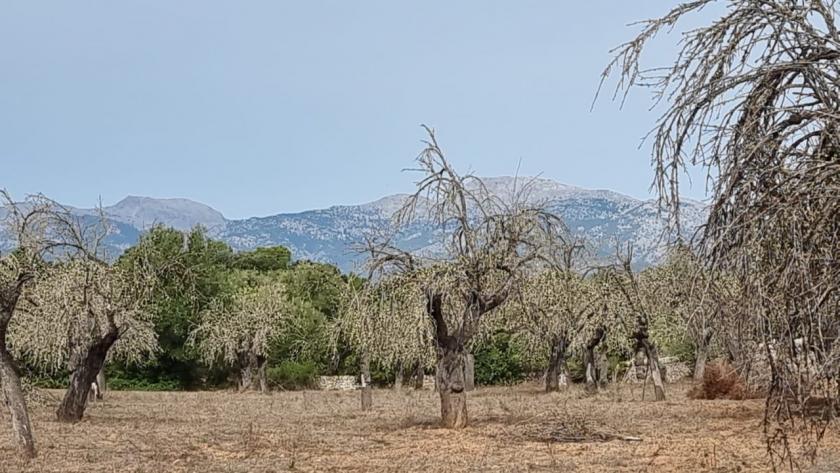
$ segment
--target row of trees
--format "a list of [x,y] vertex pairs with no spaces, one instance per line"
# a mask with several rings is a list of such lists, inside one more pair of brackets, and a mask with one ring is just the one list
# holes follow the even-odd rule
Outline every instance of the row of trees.
[[559,219],[530,197],[529,182],[524,182],[508,196],[491,195],[478,177],[458,174],[448,162],[431,129],[427,129],[429,138],[418,160],[423,176],[415,193],[395,216],[397,227],[409,224],[420,213],[448,231],[447,254],[438,259],[401,251],[385,239],[368,241],[370,276],[364,284],[349,288],[338,332],[369,359],[388,366],[409,366],[419,362],[435,366],[443,426],[461,428],[468,424],[464,375],[466,355],[501,329],[511,334],[546,364],[546,390],[557,390],[568,378],[566,362],[572,353],[583,359],[587,387],[596,390],[598,374],[597,352],[607,352],[625,358],[638,353],[646,362],[658,400],[665,400],[665,387],[659,360],[659,346],[689,345],[695,349],[695,377],[701,378],[714,342],[725,346],[726,333],[713,330],[721,319],[738,319],[736,282],[722,272],[708,271],[688,246],[676,241],[665,264],[637,273],[632,267],[632,246],[618,249],[614,264],[590,267],[585,243],[572,237]]
[[115,261],[101,251],[101,243],[111,230],[105,215],[79,215],[42,196],[31,196],[19,203],[3,192],[6,233],[16,238],[17,249],[0,256],[0,379],[16,437],[25,455],[35,456],[34,438],[20,379],[25,371],[70,382],[56,414],[60,421],[75,422],[83,418],[93,382],[101,384],[106,363],[119,375],[175,380],[175,387],[192,387],[209,382],[208,378],[238,371],[240,388],[266,387],[265,368],[268,356],[291,358],[300,356],[318,360],[328,369],[339,370],[348,350],[331,350],[328,324],[338,314],[339,295],[344,279],[333,266],[304,262],[291,264],[289,251],[280,247],[235,254],[226,245],[209,239],[199,227],[188,234],[161,227],[155,227]]

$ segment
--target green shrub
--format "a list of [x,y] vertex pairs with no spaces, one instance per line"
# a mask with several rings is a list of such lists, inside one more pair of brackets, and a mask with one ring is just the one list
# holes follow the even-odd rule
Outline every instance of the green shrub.
[[524,380],[529,370],[524,358],[524,348],[508,332],[497,332],[486,342],[474,350],[475,364],[475,382],[481,385],[504,384],[512,384]]
[[177,391],[181,389],[181,384],[179,380],[173,379],[160,379],[155,381],[151,381],[147,379],[113,377],[106,380],[108,389],[118,391]]
[[316,384],[316,379],[318,372],[316,364],[310,361],[299,362],[293,361],[283,361],[279,365],[272,367],[266,369],[266,376],[269,387],[276,389],[291,390],[313,388]]

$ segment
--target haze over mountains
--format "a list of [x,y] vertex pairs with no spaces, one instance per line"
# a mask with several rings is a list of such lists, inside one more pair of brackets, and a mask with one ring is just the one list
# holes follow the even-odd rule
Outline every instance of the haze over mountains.
[[[113,222],[113,233],[105,240],[110,254],[115,256],[136,242],[142,232],[158,223],[187,231],[198,224],[206,227],[211,236],[223,240],[236,250],[246,250],[261,246],[282,245],[289,247],[295,259],[306,259],[334,263],[344,271],[359,270],[363,259],[352,248],[367,235],[387,230],[394,212],[400,207],[406,196],[398,194],[360,205],[338,205],[322,209],[229,221],[219,212],[204,204],[185,199],[165,199],[131,196],[103,209]],[[643,267],[659,262],[664,254],[664,223],[658,214],[655,201],[645,201],[607,190],[590,190],[564,184],[545,178],[537,178],[532,181],[528,199],[546,204],[550,210],[563,217],[570,230],[587,238],[596,254],[592,258],[606,258],[614,253],[616,242],[634,242],[636,266]],[[440,251],[441,230],[422,218],[395,236],[395,243],[403,249],[435,253]],[[682,204],[683,231],[690,236],[703,221],[706,213],[703,203],[687,200]],[[504,198],[508,196],[528,178],[494,177],[483,180],[489,191]],[[0,249],[9,249],[11,241],[0,234]],[[80,214],[91,214],[92,209],[73,209]]]

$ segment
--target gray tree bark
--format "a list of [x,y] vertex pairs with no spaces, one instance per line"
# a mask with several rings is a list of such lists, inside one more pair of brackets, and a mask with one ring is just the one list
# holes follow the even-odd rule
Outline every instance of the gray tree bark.
[[0,388],[2,388],[5,403],[9,410],[13,435],[20,450],[26,458],[34,458],[37,454],[34,441],[34,436],[16,362],[7,348],[7,330],[24,287],[34,276],[29,273],[23,273],[13,282],[4,287],[0,287]]
[[97,388],[98,388],[97,395],[97,400],[101,400],[104,399],[104,395],[107,387],[107,383],[104,365],[98,374],[96,378]]
[[365,352],[361,357],[360,367],[361,369],[360,379],[361,389],[361,408],[364,412],[372,409],[372,393],[370,371],[369,355]]
[[566,360],[567,342],[565,337],[558,337],[552,342],[551,347],[548,367],[546,373],[545,386],[546,392],[558,391],[561,386],[566,386],[567,372]]
[[470,354],[466,354],[464,363],[464,373],[465,391],[469,392],[475,390],[475,360],[474,355]]

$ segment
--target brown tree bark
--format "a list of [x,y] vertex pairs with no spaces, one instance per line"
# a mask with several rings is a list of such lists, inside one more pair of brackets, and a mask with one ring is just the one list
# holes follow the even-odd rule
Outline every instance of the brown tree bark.
[[560,387],[567,385],[566,364],[567,341],[565,337],[557,337],[552,343],[550,353],[549,362],[546,374],[545,385],[546,392],[559,391]]
[[103,368],[109,350],[118,339],[119,332],[115,325],[111,324],[109,331],[100,339],[90,346],[81,361],[71,374],[69,387],[57,411],[57,419],[62,422],[77,422],[81,420],[86,409],[92,383],[96,380],[98,375]]
[[0,388],[2,388],[5,404],[9,410],[13,434],[20,450],[26,458],[34,458],[37,453],[35,448],[34,437],[27,407],[16,362],[7,349],[7,330],[24,287],[34,276],[29,273],[23,273],[12,283],[5,287],[0,287]]
[[365,353],[361,355],[360,367],[361,401],[361,410],[366,411],[371,410],[372,406],[372,391],[370,377],[370,368],[369,355]]

